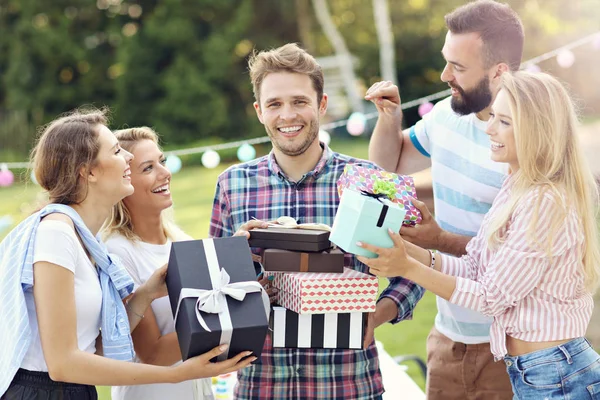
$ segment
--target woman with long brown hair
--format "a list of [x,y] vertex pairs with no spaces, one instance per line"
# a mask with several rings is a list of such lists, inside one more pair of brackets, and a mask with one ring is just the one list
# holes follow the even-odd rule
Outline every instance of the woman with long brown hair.
[[52,122],[45,128],[32,153],[32,158],[36,179],[47,192],[50,204],[21,223],[0,244],[0,287],[3,298],[0,302],[0,396],[2,400],[43,398],[50,399],[96,399],[97,395],[94,385],[132,385],[154,383],[172,383],[213,376],[243,368],[255,359],[245,352],[223,362],[211,363],[211,359],[224,351],[223,346],[173,367],[169,367],[123,362],[134,358],[130,331],[134,331],[153,300],[166,295],[165,279],[166,265],[158,269],[131,294],[133,282],[118,262],[109,256],[104,245],[96,236],[114,205],[134,192],[130,176],[132,155],[120,147],[115,135],[108,129],[106,115],[100,111],[75,111]]

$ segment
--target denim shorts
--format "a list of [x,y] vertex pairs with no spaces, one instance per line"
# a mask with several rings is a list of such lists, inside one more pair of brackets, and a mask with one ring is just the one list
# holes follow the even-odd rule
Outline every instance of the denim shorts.
[[540,399],[549,400],[559,399],[580,400],[600,399],[600,357],[585,338],[577,338],[558,346],[547,349],[537,351],[520,356],[506,356],[504,359],[514,392],[514,400],[536,400]]

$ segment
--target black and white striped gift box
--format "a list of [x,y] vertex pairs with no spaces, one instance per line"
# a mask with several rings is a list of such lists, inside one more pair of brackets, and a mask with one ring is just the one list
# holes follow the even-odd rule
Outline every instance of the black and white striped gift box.
[[299,314],[278,306],[274,306],[271,315],[272,336],[274,348],[326,348],[349,349],[362,349],[366,323],[367,313],[358,312],[335,314]]

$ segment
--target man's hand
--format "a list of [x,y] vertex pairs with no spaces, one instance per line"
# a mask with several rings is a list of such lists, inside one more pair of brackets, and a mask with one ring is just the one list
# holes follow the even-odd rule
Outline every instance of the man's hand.
[[261,228],[266,228],[269,226],[268,222],[263,221],[259,220],[251,220],[240,226],[240,228],[235,232],[234,236],[245,236],[248,240],[250,237],[250,232],[252,229]]
[[368,313],[367,322],[365,329],[365,335],[363,344],[363,348],[367,348],[371,344],[374,339],[374,329],[386,323],[396,319],[398,314],[398,307],[396,303],[389,298],[382,298],[377,303],[375,312]]
[[368,312],[367,320],[365,328],[365,333],[363,345],[363,349],[366,349],[371,343],[374,339],[375,321],[375,312],[370,312],[369,314]]
[[374,84],[367,90],[365,99],[373,102],[381,116],[390,116],[394,118],[399,125],[401,124],[402,112],[400,107],[401,101],[398,87],[389,81],[382,81]]
[[424,203],[411,197],[412,204],[421,212],[422,218],[421,223],[413,227],[403,226],[400,232],[401,236],[407,241],[425,249],[434,249],[439,250],[440,246],[441,238],[444,232],[439,226]]
[[272,276],[264,277],[264,275],[261,271],[258,278],[258,282],[262,285],[269,297],[270,303],[273,304],[278,300],[278,289],[273,286],[272,283],[274,276]]

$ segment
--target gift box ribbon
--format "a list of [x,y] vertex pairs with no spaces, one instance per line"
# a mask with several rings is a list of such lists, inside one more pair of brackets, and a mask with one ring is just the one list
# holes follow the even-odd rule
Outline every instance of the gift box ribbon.
[[319,223],[306,223],[298,224],[294,218],[287,216],[284,216],[277,218],[276,223],[269,223],[268,228],[280,228],[295,229],[314,230],[331,231],[331,227],[325,224]]
[[361,194],[365,196],[373,198],[382,203],[383,207],[380,213],[376,227],[382,227],[385,220],[385,218],[389,208],[390,207],[381,200],[383,198],[387,198],[388,196],[386,194],[382,193],[373,193],[363,190],[361,190]]
[[[230,277],[226,270],[220,268],[216,251],[212,240],[203,240],[204,249],[212,285],[213,289],[200,289],[182,288],[180,294],[174,320],[176,322],[182,300],[186,298],[197,298],[195,309],[196,318],[205,331],[211,332],[200,312],[218,314],[221,327],[221,336],[219,344],[231,344],[233,325],[227,302],[226,295],[239,301],[243,301],[247,293],[251,293],[260,292],[262,298],[265,311],[265,315],[269,318],[270,310],[270,303],[268,295],[261,284],[256,281],[249,281],[230,283]],[[217,358],[221,361],[228,359],[228,349]]]
[[[310,254],[305,252],[301,252],[300,255],[300,268],[299,272],[308,272],[309,270],[309,260]],[[330,250],[325,251],[325,252],[330,254]]]
[[300,254],[300,272],[308,272],[309,266],[309,254],[304,252]]

